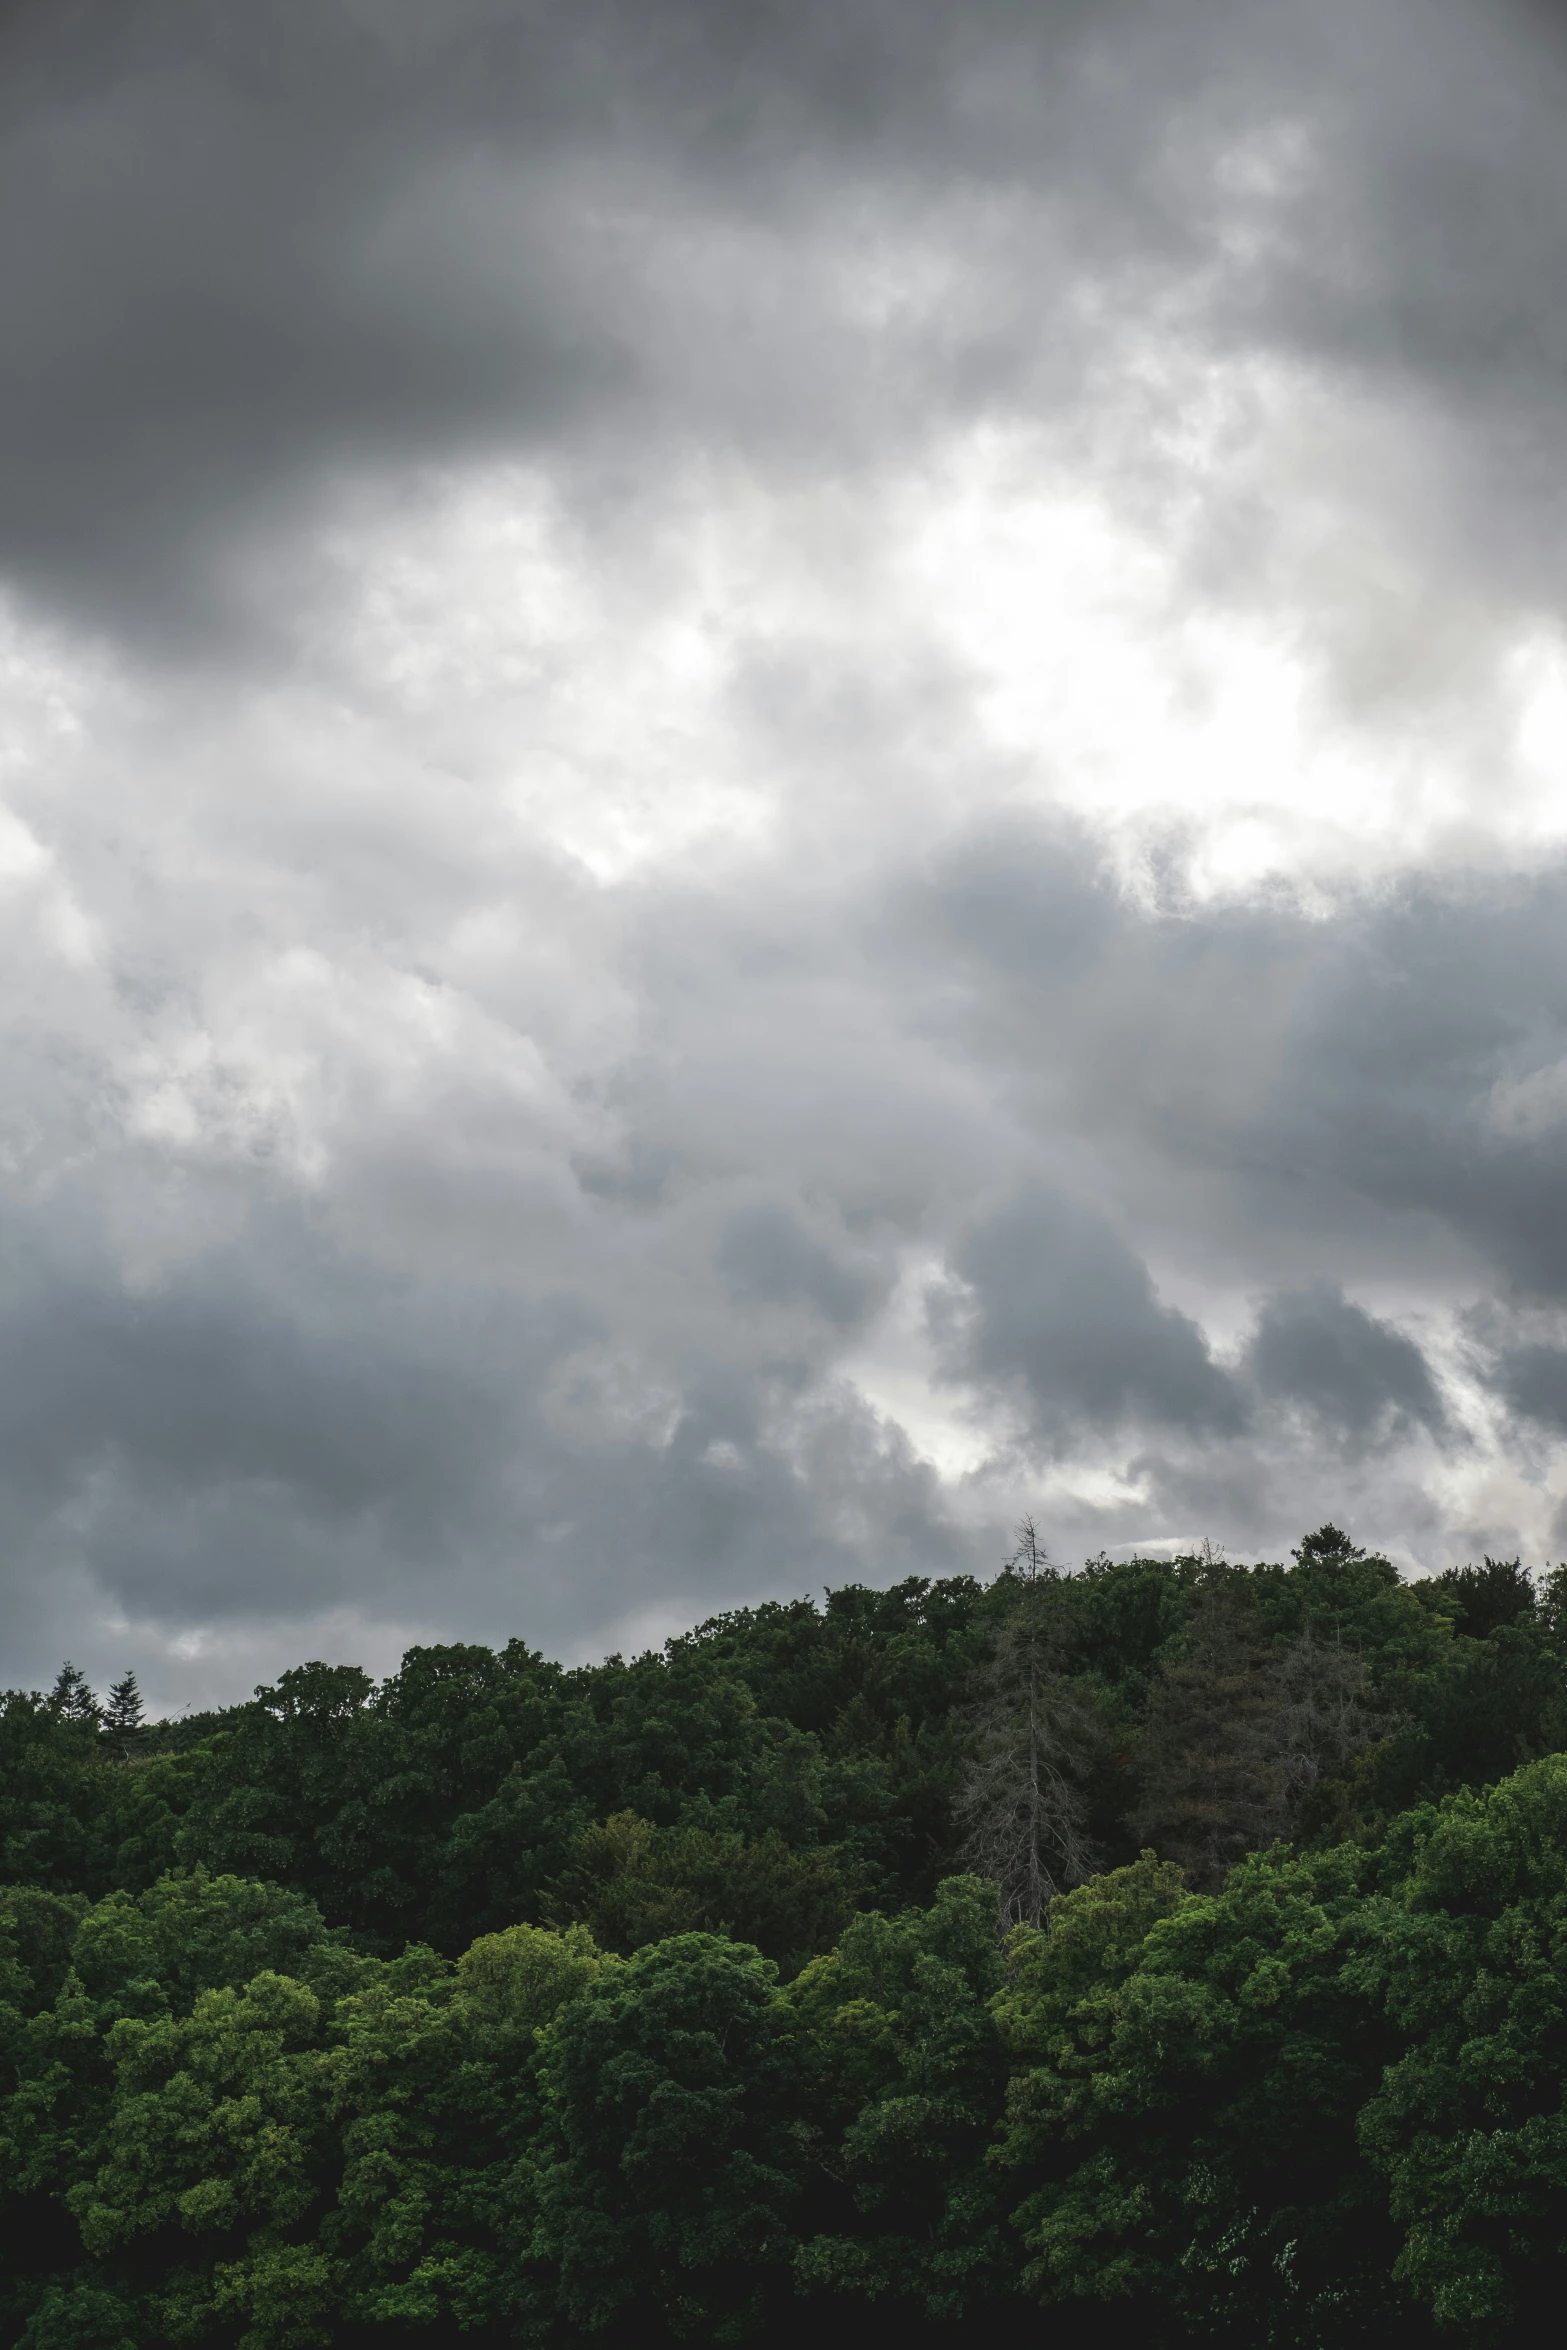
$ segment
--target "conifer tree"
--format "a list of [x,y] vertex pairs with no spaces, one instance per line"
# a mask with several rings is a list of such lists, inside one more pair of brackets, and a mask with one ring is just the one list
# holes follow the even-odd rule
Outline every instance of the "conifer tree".
[[1134,1832],[1184,1869],[1191,1884],[1202,1891],[1217,1888],[1230,1864],[1282,1833],[1292,1786],[1288,1701],[1242,1591],[1216,1579],[1201,1592],[1182,1654],[1167,1664],[1151,1687],[1137,1767],[1141,1795],[1129,1821]]
[[141,1727],[144,1719],[144,1711],[134,1670],[128,1670],[121,1680],[111,1686],[103,1716],[104,1727],[109,1732],[124,1735],[132,1733]]
[[62,1719],[73,1722],[98,1724],[102,1718],[102,1709],[84,1674],[68,1658],[60,1669],[49,1700],[51,1710]]
[[1054,1896],[1090,1875],[1094,1856],[1085,1830],[1086,1804],[1080,1783],[1099,1743],[1095,1714],[1062,1675],[1049,1618],[1048,1588],[1059,1579],[1038,1539],[1031,1517],[1020,1522],[1018,1545],[1003,1571],[1019,1588],[997,1636],[981,1690],[968,1715],[971,1754],[956,1805],[965,1829],[964,1859],[998,1886],[1001,1930],[1023,1922],[1038,1928]]

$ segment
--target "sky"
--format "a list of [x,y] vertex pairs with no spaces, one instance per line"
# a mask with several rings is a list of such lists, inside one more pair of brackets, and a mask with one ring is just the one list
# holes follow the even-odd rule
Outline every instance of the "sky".
[[994,1570],[1027,1511],[1056,1559],[1200,1545],[1275,1559],[1327,1517],[1417,1574],[1482,1555],[1567,1553],[1567,32],[1555,11],[1492,0],[509,0],[23,0],[0,29],[0,1352],[0,1680],[45,1687],[67,1653],[100,1685],[131,1665],[159,1709],[224,1703],[311,1655],[389,1670],[411,1642],[515,1637],[572,1660],[643,1646],[726,1608],[857,1581]]

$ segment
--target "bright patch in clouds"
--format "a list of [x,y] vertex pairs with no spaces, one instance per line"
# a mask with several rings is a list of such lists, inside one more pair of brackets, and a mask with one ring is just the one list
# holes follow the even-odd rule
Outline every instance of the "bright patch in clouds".
[[[777,494],[743,467],[702,467],[669,485],[632,537],[596,538],[541,475],[484,467],[375,504],[326,542],[327,575],[343,599],[312,615],[310,663],[323,689],[370,732],[369,754],[475,811],[496,853],[541,849],[573,860],[603,886],[666,867],[766,860],[791,833],[860,854],[888,819],[936,838],[980,809],[1056,808],[1104,834],[1134,892],[1175,870],[1200,900],[1286,885],[1309,894],[1473,861],[1530,866],[1567,839],[1567,638],[1528,612],[1470,652],[1461,709],[1439,661],[1428,676],[1400,671],[1399,631],[1441,626],[1430,591],[1363,514],[1322,512],[1320,479],[1279,477],[1267,531],[1283,545],[1260,605],[1205,580],[1193,553],[1236,459],[1236,419],[1193,382],[1163,435],[1186,471],[1182,506],[1141,511],[1118,490],[1120,448],[1073,460],[1031,427],[966,433],[906,474],[867,475],[854,498]],[[791,679],[801,700],[827,658],[839,690],[886,691],[898,677],[941,681],[940,746],[880,740],[859,772],[814,773],[784,683],[758,734],[757,679]],[[1330,561],[1339,610],[1363,604],[1389,674],[1348,679],[1311,617]],[[1269,443],[1308,438],[1274,384]]]

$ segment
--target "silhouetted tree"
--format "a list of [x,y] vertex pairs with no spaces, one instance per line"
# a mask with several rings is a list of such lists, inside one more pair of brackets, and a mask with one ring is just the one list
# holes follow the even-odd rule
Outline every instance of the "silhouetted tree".
[[1499,1561],[1487,1555],[1481,1568],[1473,1565],[1448,1569],[1430,1579],[1430,1589],[1449,1603],[1457,1633],[1482,1640],[1498,1627],[1527,1621],[1535,1617],[1539,1602],[1533,1578],[1517,1558]]
[[135,1673],[130,1669],[120,1680],[111,1686],[102,1715],[104,1731],[121,1738],[128,1738],[143,1726],[144,1710]]
[[50,1708],[59,1718],[73,1722],[98,1724],[102,1718],[102,1709],[85,1676],[70,1660],[66,1660],[60,1670],[49,1699]]

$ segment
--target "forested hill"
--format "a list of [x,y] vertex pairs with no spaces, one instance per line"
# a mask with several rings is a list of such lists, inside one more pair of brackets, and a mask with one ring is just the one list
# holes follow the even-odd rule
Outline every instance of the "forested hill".
[[910,2336],[966,2341],[1006,2321],[1086,2340],[1113,2303],[1149,2342],[1532,2341],[1567,2282],[1567,1569],[1536,1579],[1501,1561],[1409,1584],[1327,1526],[1282,1564],[1102,1559],[1064,1575],[1025,1538],[1000,1577],[855,1589],[723,1615],[649,1656],[566,1670],[521,1644],[415,1648],[380,1686],[354,1666],[307,1663],[222,1714],[148,1725],[129,1676],[104,1704],[68,1666],[53,1691],[0,1701],[0,2129],[4,2339],[37,2350],[114,2350],[162,2340],[277,2350],[305,2344],[789,2339],[882,2317]]

